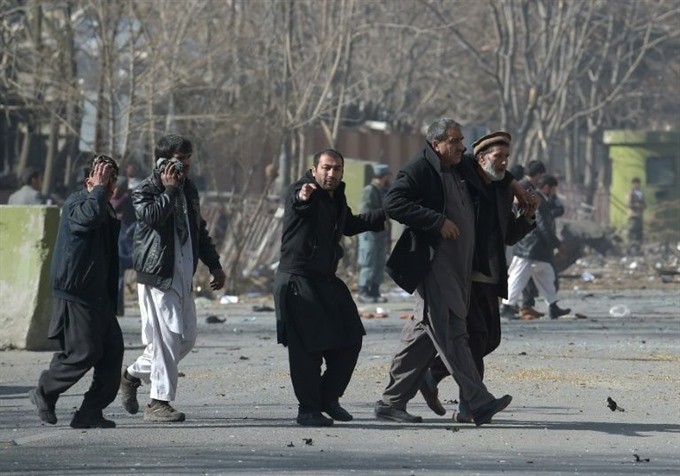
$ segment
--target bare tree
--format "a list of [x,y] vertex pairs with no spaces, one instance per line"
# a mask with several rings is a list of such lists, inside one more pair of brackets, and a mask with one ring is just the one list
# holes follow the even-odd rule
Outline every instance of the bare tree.
[[[499,127],[513,132],[513,154],[521,162],[539,158],[560,165],[555,159],[562,153],[576,123],[584,123],[586,142],[586,172],[581,178],[576,172],[581,169],[577,160],[568,156],[564,162],[568,181],[584,181],[588,187],[593,187],[598,163],[594,160],[593,145],[602,129],[607,126],[608,111],[635,88],[635,78],[648,55],[664,42],[677,36],[678,4],[653,0],[621,0],[614,5],[610,2],[567,2],[548,0],[490,0],[486,6],[492,29],[484,28],[468,33],[448,22],[447,7],[451,5],[423,1],[423,5],[437,14],[440,24],[446,24],[451,38],[465,50],[477,68],[491,79],[497,103],[497,119]],[[493,36],[480,37],[479,31],[493,31]]]

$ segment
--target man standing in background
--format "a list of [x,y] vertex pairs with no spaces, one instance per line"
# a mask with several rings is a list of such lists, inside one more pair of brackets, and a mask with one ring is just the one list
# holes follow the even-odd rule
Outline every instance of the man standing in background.
[[643,241],[643,215],[646,205],[644,195],[641,189],[641,181],[639,177],[634,177],[631,183],[631,189],[628,195],[627,203],[628,211],[628,234],[629,246],[635,251],[639,252]]
[[[384,275],[384,269],[390,242],[390,229],[387,225],[385,230],[377,232],[367,232],[359,235],[358,262],[360,268],[358,284],[358,301],[364,303],[383,303],[388,300],[380,294],[380,289]],[[391,174],[388,164],[373,164],[373,180],[363,189],[359,209],[360,214],[372,211],[381,211],[383,207],[384,195],[388,188]]]
[[42,174],[38,169],[31,167],[26,167],[21,175],[22,187],[10,195],[8,199],[8,205],[41,205],[46,203],[46,199],[41,195],[42,181]]

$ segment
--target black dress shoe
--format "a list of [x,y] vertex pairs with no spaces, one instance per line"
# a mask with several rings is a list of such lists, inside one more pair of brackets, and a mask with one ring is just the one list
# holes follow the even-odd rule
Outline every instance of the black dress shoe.
[[80,429],[95,428],[103,428],[101,429],[115,428],[116,426],[115,422],[104,418],[101,410],[97,411],[87,412],[81,409],[75,412],[70,424],[72,428]]
[[424,378],[419,390],[428,406],[435,414],[442,416],[446,414],[446,410],[438,398],[438,388],[430,369],[428,369],[425,374]]
[[474,421],[476,426],[480,426],[491,421],[492,417],[497,413],[505,409],[509,405],[512,400],[512,396],[508,395],[505,395],[486,404],[474,411],[473,414]]
[[572,310],[569,308],[560,308],[557,304],[556,302],[549,305],[549,315],[551,319],[556,319],[565,315],[569,314]]
[[326,404],[322,407],[322,411],[328,414],[333,420],[347,422],[352,420],[353,416],[343,408],[342,408],[338,402],[331,402]]
[[300,426],[322,427],[333,426],[333,420],[322,415],[321,412],[306,412],[304,413],[298,413],[296,421]]
[[374,408],[375,416],[379,419],[390,420],[405,423],[418,423],[422,422],[422,417],[409,414],[408,412],[389,406],[381,400],[378,400]]
[[503,304],[500,309],[500,316],[509,319],[517,319],[518,317],[519,309],[515,306],[514,306]]

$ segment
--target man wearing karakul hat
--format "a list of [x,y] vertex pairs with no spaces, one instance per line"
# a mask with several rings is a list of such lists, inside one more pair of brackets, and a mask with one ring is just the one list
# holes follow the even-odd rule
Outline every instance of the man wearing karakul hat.
[[[504,246],[515,244],[535,227],[535,207],[525,207],[518,217],[513,212],[512,175],[506,173],[510,151],[511,135],[505,132],[495,132],[479,139],[473,143],[474,158],[465,156],[458,168],[467,184],[473,199],[475,215],[475,238],[470,301],[467,317],[467,328],[470,348],[475,365],[482,380],[484,376],[484,358],[499,346],[501,338],[500,314],[498,298],[508,296],[507,265]],[[426,374],[420,390],[430,408],[442,416],[446,411],[437,397],[437,383],[450,373],[438,356]],[[473,414],[469,402],[460,391],[458,411],[454,411],[453,420],[459,423],[473,423]]]
[[[464,147],[461,126],[450,118],[440,118],[428,127],[423,151],[400,170],[392,187],[385,197],[385,209],[389,217],[407,226],[393,249],[386,268],[396,283],[414,296],[414,316],[405,322],[397,351],[390,366],[389,381],[373,410],[377,418],[407,423],[421,423],[423,418],[408,413],[405,408],[421,386],[424,377],[437,354],[441,355],[447,369],[454,377],[469,404],[474,423],[478,426],[489,422],[496,413],[505,409],[512,399],[509,394],[497,399],[489,392],[481,378],[468,342],[467,319],[475,247],[476,219],[473,198],[469,190],[474,185],[467,183],[473,175],[462,162]],[[514,187],[516,182],[508,175],[508,182]],[[520,189],[521,203],[527,198]]]

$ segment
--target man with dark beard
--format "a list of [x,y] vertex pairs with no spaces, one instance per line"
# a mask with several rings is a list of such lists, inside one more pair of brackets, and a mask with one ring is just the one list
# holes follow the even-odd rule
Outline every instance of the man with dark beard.
[[[353,416],[339,405],[339,400],[349,383],[358,358],[365,332],[349,289],[336,275],[337,266],[344,253],[339,241],[343,235],[350,236],[366,231],[381,231],[385,225],[385,214],[383,210],[374,210],[362,215],[353,215],[345,196],[345,184],[342,180],[344,169],[344,157],[336,150],[328,149],[315,154],[312,168],[288,190],[285,203],[280,263],[276,274],[274,294],[277,317],[277,332],[278,342],[288,347],[291,381],[299,403],[297,423],[304,426],[330,426],[334,421],[351,421]],[[320,369],[324,360],[326,368],[322,376]],[[325,417],[322,411],[333,419]]]
[[[467,183],[473,199],[475,215],[475,240],[470,301],[467,319],[469,343],[475,365],[483,380],[484,366],[483,358],[498,347],[501,337],[500,315],[498,297],[507,297],[507,264],[504,250],[506,245],[513,245],[535,227],[535,201],[524,207],[522,215],[516,216],[512,211],[513,196],[512,175],[505,173],[510,152],[511,135],[505,132],[495,132],[479,139],[473,143],[474,158],[466,156],[457,168]],[[437,383],[450,374],[438,356],[423,380],[420,390],[429,406],[435,413],[443,415],[446,411],[437,398]],[[454,413],[454,420],[460,423],[473,423],[473,415],[469,404],[461,390],[459,410]]]

